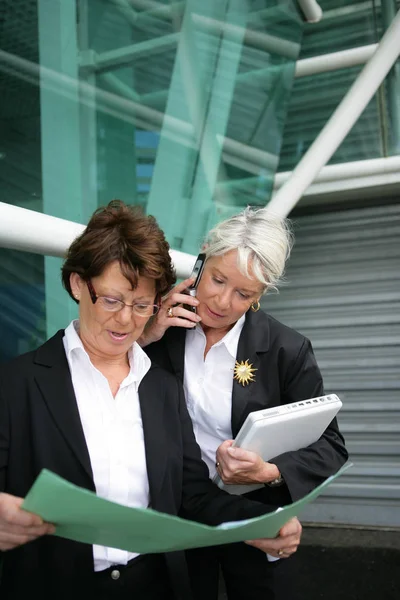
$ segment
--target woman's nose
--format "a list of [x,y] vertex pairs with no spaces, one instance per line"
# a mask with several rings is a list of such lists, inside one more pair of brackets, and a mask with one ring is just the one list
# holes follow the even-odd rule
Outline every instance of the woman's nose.
[[219,295],[219,304],[221,308],[227,308],[230,306],[231,302],[231,296],[230,292],[226,290],[227,291],[225,291]]
[[124,324],[130,323],[132,319],[133,314],[132,307],[127,305],[126,304],[123,308],[116,313],[116,319],[119,323]]

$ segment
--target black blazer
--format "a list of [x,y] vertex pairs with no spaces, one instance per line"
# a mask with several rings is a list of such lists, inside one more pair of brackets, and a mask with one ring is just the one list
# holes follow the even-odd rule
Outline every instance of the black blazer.
[[[248,414],[253,411],[324,395],[322,377],[314,356],[310,341],[298,332],[288,327],[261,311],[255,313],[249,310],[240,336],[237,353],[238,362],[247,360],[256,368],[255,381],[243,386],[234,379],[232,385],[232,410],[231,417],[232,435],[235,437]],[[337,470],[346,462],[348,455],[335,418],[319,440],[308,447],[294,452],[288,452],[270,460],[279,467],[286,485],[273,488],[266,486],[261,490],[248,494],[252,498],[276,506],[280,506],[303,497]],[[152,360],[175,374],[183,381],[184,373],[184,358],[186,329],[171,326],[161,340],[146,347],[145,350]]]
[[[91,466],[68,365],[62,341],[63,331],[59,332],[36,351],[24,355],[0,367],[0,491],[21,497],[25,496],[42,468],[46,468],[79,486],[95,492]],[[140,384],[139,395],[143,424],[146,458],[152,508],[175,516],[181,508],[192,519],[214,525],[224,521],[254,517],[268,512],[263,505],[223,493],[209,481],[207,467],[201,460],[199,448],[196,444],[181,385],[177,378],[157,366],[152,366]],[[0,597],[9,599],[22,598],[28,584],[30,592],[56,591],[58,599],[67,588],[71,592],[80,590],[85,574],[93,572],[92,546],[52,536],[46,536],[3,554],[3,571],[0,589]],[[183,553],[166,553],[167,562],[177,599],[188,600],[190,596]]]

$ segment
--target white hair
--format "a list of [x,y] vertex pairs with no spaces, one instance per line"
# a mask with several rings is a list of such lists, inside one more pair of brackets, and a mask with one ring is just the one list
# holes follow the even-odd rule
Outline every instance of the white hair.
[[275,216],[264,208],[255,209],[248,206],[245,210],[238,214],[217,224],[207,235],[204,246],[204,250],[207,259],[213,256],[219,256],[233,250],[238,250],[237,260],[238,268],[243,275],[250,277],[249,266],[255,278],[264,286],[264,293],[268,290],[273,289],[277,291],[277,286],[281,281],[285,268],[286,261],[289,257],[293,242],[293,238],[290,228],[290,222],[286,219]]

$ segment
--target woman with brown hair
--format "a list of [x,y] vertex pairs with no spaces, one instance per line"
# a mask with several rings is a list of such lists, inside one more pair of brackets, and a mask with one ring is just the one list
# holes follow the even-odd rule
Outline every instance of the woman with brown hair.
[[[79,317],[36,350],[0,367],[0,546],[3,561],[0,594],[8,600],[18,600],[28,593],[60,599],[70,598],[72,594],[88,594],[95,599],[188,600],[190,596],[183,553],[139,555],[118,549],[84,544],[53,536],[54,527],[20,508],[22,501],[41,469],[46,468],[77,485],[97,493],[101,497],[132,507],[149,507],[175,516],[182,509],[189,518],[212,524],[258,516],[271,510],[262,504],[230,496],[211,483],[194,437],[181,385],[174,376],[153,364],[136,342],[150,317],[159,311],[161,298],[175,282],[167,243],[155,220],[116,200],[95,212],[85,230],[70,246],[62,270],[63,285],[79,306]],[[299,544],[301,527],[296,518],[283,527],[277,539],[251,542],[264,551],[277,555],[281,551],[294,552]]]

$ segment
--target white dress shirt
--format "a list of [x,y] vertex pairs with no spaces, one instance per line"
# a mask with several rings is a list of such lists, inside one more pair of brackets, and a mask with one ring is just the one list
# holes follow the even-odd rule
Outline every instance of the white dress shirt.
[[215,472],[216,450],[221,443],[227,439],[232,439],[231,418],[233,377],[239,339],[246,316],[242,316],[228,333],[218,342],[211,347],[204,360],[204,353],[206,345],[206,337],[200,325],[186,332],[184,386],[188,410],[192,419],[195,435],[202,452],[202,457],[209,469],[210,477],[214,478]]
[[[131,507],[148,508],[150,499],[144,444],[143,427],[138,392],[140,382],[150,368],[152,362],[136,342],[129,351],[130,372],[121,384],[117,394],[113,397],[107,379],[91,362],[77,332],[79,328],[79,321],[73,321],[65,331],[63,342],[70,370],[81,421],[89,453],[97,496]],[[125,564],[138,554],[117,549],[94,545],[93,549],[94,567],[95,571],[101,571],[115,564]]]
[[[214,477],[215,473],[216,451],[220,444],[227,439],[232,439],[231,419],[232,405],[232,393],[234,369],[240,335],[245,321],[244,314],[229,332],[218,342],[211,347],[204,360],[204,353],[206,345],[206,337],[200,325],[186,332],[184,371],[184,387],[188,410],[192,419],[195,436],[201,449],[202,457],[209,469],[210,478]],[[267,554],[268,561],[273,562],[280,559]]]

